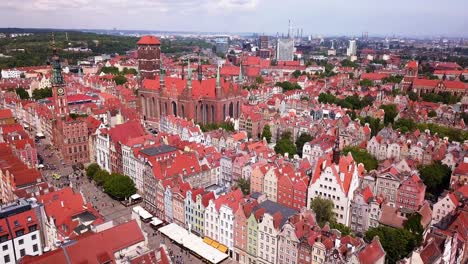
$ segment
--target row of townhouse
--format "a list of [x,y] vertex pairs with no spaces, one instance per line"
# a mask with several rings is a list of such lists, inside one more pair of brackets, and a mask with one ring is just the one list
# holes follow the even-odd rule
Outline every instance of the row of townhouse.
[[185,119],[171,115],[167,115],[162,117],[161,118],[159,124],[159,132],[161,132],[180,136],[182,140],[190,142],[200,143],[204,143],[204,135],[199,126],[194,124],[193,120],[189,121]]
[[251,193],[259,193],[264,194],[266,198],[274,202],[277,202],[285,206],[299,210],[307,205],[307,190],[309,182],[309,178],[304,171],[296,171],[296,169],[293,165],[285,163],[281,165],[275,164],[257,164],[253,170],[250,178],[251,182],[250,189]]
[[431,163],[435,160],[443,160],[449,147],[449,142],[445,139],[441,139],[437,136],[431,136],[429,132],[421,133],[417,132],[398,135],[396,131],[394,131],[390,128],[386,128],[381,131],[367,143],[367,151],[379,160],[385,160],[389,159],[396,160],[410,159],[422,164],[426,165]]

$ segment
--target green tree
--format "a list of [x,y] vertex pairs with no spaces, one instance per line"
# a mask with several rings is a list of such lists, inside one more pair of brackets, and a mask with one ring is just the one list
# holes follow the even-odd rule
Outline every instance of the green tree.
[[347,155],[350,151],[356,163],[363,163],[366,170],[369,171],[376,169],[378,165],[378,162],[375,157],[368,153],[367,150],[358,147],[352,146],[348,146],[343,149],[342,154]]
[[104,186],[104,191],[112,197],[113,197],[118,200],[122,200],[126,199],[132,195],[136,193],[136,188],[134,183],[132,179],[129,177],[125,175],[119,174],[113,174],[105,181]]
[[333,95],[329,93],[320,93],[318,99],[319,103],[328,104],[334,104],[338,102],[338,99]]
[[117,67],[102,67],[101,70],[101,72],[107,74],[118,75],[119,73],[119,71]]
[[335,215],[333,211],[334,205],[333,201],[332,200],[324,199],[320,197],[317,197],[312,200],[311,205],[311,209],[315,212],[317,223],[322,227],[324,226],[326,222],[330,223],[335,222]]
[[272,136],[270,127],[267,123],[266,125],[264,125],[261,137],[266,139],[268,143],[271,143],[271,138]]
[[404,133],[408,132],[413,131],[416,129],[416,124],[413,119],[401,118],[402,119],[398,119],[393,125],[394,130],[395,129],[399,129],[400,131]]
[[127,81],[126,77],[121,75],[116,75],[118,76],[113,77],[113,79],[117,85],[122,85],[126,83]]
[[93,179],[98,186],[100,186],[104,185],[107,180],[109,179],[110,175],[106,170],[98,170],[94,175]]
[[277,142],[274,148],[275,152],[278,154],[285,155],[283,154],[287,153],[291,156],[296,154],[297,151],[295,146],[292,140],[292,137],[291,132],[287,131],[289,132],[284,132],[281,136],[281,137]]
[[449,184],[452,171],[447,165],[443,164],[439,161],[435,161],[435,162],[429,165],[425,165],[418,168],[420,173],[421,178],[425,184],[427,189],[426,188],[426,193],[433,196],[429,198],[434,198],[439,196],[445,189],[449,187]]
[[343,67],[350,67],[357,68],[358,66],[358,64],[357,63],[352,61],[348,59],[345,59],[341,61],[342,68]]
[[33,91],[32,96],[35,100],[38,100],[46,98],[52,97],[53,93],[51,88],[45,88],[41,89],[37,89]]
[[360,81],[359,84],[360,85],[364,87],[369,87],[373,86],[373,82],[371,80],[367,79],[364,79]]
[[363,118],[361,117],[359,117],[361,125],[369,124],[369,126],[371,130],[371,136],[376,136],[379,131],[383,128],[383,125],[380,119],[379,118],[375,118],[368,116],[367,116]]
[[264,82],[264,80],[262,76],[258,76],[255,78],[255,82],[258,84],[263,84]]
[[296,90],[300,90],[302,89],[300,85],[296,83],[293,83],[286,81],[282,82],[278,82],[274,85],[280,87],[285,91]]
[[422,216],[417,212],[411,214],[403,224],[404,228],[414,234],[418,245],[422,242],[423,235],[424,229],[421,223]]
[[301,158],[302,156],[302,150],[305,143],[309,142],[313,139],[311,135],[307,133],[301,133],[301,134],[296,140],[295,144],[296,144],[297,153]]
[[387,254],[387,263],[395,263],[399,260],[405,257],[410,253],[411,253],[417,244],[417,239],[415,235],[409,231],[405,229],[397,229],[390,227],[384,226],[380,226],[375,228],[370,228],[366,233],[364,238],[366,242],[370,243],[375,236],[378,236],[381,244],[383,248]]
[[340,231],[342,236],[352,235],[352,231],[351,228],[343,224],[339,223],[338,223],[335,221],[334,221],[330,223],[330,228],[339,230]]
[[418,100],[418,96],[415,92],[411,91],[410,91],[406,94],[408,94],[409,99],[413,101],[417,101]]
[[30,98],[29,95],[29,94],[24,88],[20,87],[15,89],[16,94],[21,98],[19,99],[25,100]]
[[436,117],[437,115],[437,113],[433,110],[432,110],[428,113],[428,117],[433,118],[431,117]]
[[136,69],[132,68],[125,68],[127,67],[123,68],[122,74],[126,75],[129,74],[137,75],[138,73]]
[[237,183],[237,187],[241,189],[242,193],[245,195],[249,195],[250,193],[250,179],[248,179],[240,178]]
[[86,174],[88,178],[93,179],[96,173],[100,170],[100,166],[96,163],[93,163],[89,165],[86,169]]
[[297,77],[301,76],[301,71],[299,70],[295,70],[292,74],[294,78],[299,78]]
[[379,107],[385,111],[384,120],[384,124],[386,125],[391,123],[392,125],[394,122],[394,120],[397,115],[398,115],[398,111],[396,105],[392,104],[387,104],[389,105],[381,105],[381,107]]

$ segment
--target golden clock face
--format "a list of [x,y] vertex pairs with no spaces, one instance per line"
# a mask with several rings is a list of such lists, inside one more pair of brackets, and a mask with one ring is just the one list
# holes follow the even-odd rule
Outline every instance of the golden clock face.
[[57,92],[59,96],[63,96],[65,92],[63,88],[59,88],[58,87]]

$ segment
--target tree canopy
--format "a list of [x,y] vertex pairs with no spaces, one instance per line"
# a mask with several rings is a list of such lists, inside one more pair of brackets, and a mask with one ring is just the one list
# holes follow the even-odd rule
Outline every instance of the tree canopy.
[[29,94],[24,88],[20,87],[15,89],[16,94],[21,98],[19,99],[25,100],[30,98]]
[[311,209],[315,212],[316,218],[318,224],[323,227],[327,221],[330,223],[335,222],[335,215],[333,211],[334,205],[333,201],[319,197],[317,197],[312,200],[311,205]]
[[271,143],[271,138],[272,136],[270,127],[267,123],[266,125],[264,125],[261,137],[266,139],[268,143]]
[[389,124],[393,124],[394,122],[395,117],[398,115],[398,110],[396,105],[392,104],[387,104],[389,105],[381,105],[380,109],[383,109],[385,112],[384,119],[384,123],[385,125]]
[[136,193],[136,188],[134,183],[132,179],[129,177],[125,175],[119,174],[113,174],[105,181],[104,186],[104,191],[111,196],[119,200],[122,200],[127,198]]
[[373,82],[371,80],[367,79],[364,79],[360,81],[359,84],[360,85],[364,87],[369,87],[373,86]]
[[297,90],[301,90],[302,88],[299,84],[295,83],[287,82],[289,81],[286,81],[282,82],[278,82],[274,85],[280,87],[284,90],[283,91]]
[[439,161],[435,161],[435,162],[429,165],[421,166],[418,168],[420,173],[421,178],[425,184],[427,189],[426,188],[426,193],[432,195],[433,198],[438,197],[443,191],[449,187],[450,179],[452,171],[447,165],[443,164]]
[[98,170],[94,175],[93,179],[98,186],[100,186],[104,185],[107,180],[109,179],[110,175],[106,170]]
[[100,166],[96,163],[93,163],[89,165],[86,169],[86,174],[88,178],[93,179],[96,173],[100,170]]
[[113,77],[113,79],[117,85],[122,85],[126,83],[127,82],[127,78],[125,76],[121,75],[116,75],[118,76]]
[[383,248],[387,254],[386,259],[388,263],[395,263],[399,260],[405,257],[412,252],[415,247],[418,243],[416,235],[405,229],[398,229],[390,227],[384,226],[380,226],[375,228],[371,228],[366,232],[365,237],[366,242],[370,243],[375,236],[378,236],[381,244]]
[[239,187],[244,195],[249,195],[250,193],[250,179],[248,179],[240,178],[237,182],[237,187]]
[[221,128],[227,131],[234,131],[234,124],[230,122],[224,122],[220,123],[211,123],[203,125],[204,124],[198,124],[203,132],[206,132],[219,129],[220,128]]
[[33,91],[32,96],[35,100],[38,100],[46,98],[52,97],[53,93],[51,88],[44,88],[40,89],[37,89]]
[[311,135],[307,133],[301,133],[301,134],[296,140],[295,144],[296,144],[297,153],[301,158],[302,156],[302,152],[304,144],[311,141],[313,139]]
[[287,153],[292,156],[296,154],[297,152],[296,147],[293,142],[291,132],[287,131],[282,134],[280,139],[277,142],[274,148],[275,152],[278,154],[285,155],[283,154]]
[[354,110],[361,109],[372,104],[374,100],[371,96],[366,96],[361,99],[359,96],[355,95],[349,96],[343,99],[339,99],[335,96],[329,93],[320,93],[318,99],[319,103],[332,104],[336,104],[344,108],[352,109]]
[[342,154],[347,155],[350,151],[356,163],[363,163],[366,170],[368,171],[376,169],[378,165],[378,162],[375,157],[368,153],[367,150],[358,147],[352,146],[348,146],[343,149]]

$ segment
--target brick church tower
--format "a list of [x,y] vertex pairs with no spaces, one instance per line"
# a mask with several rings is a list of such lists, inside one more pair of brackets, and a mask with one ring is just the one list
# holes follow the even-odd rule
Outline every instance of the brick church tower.
[[160,47],[161,43],[160,43],[159,39],[154,36],[144,36],[137,42],[138,62],[138,66],[141,80],[146,79],[155,79],[158,74],[159,76],[159,69],[161,61],[160,60]]

